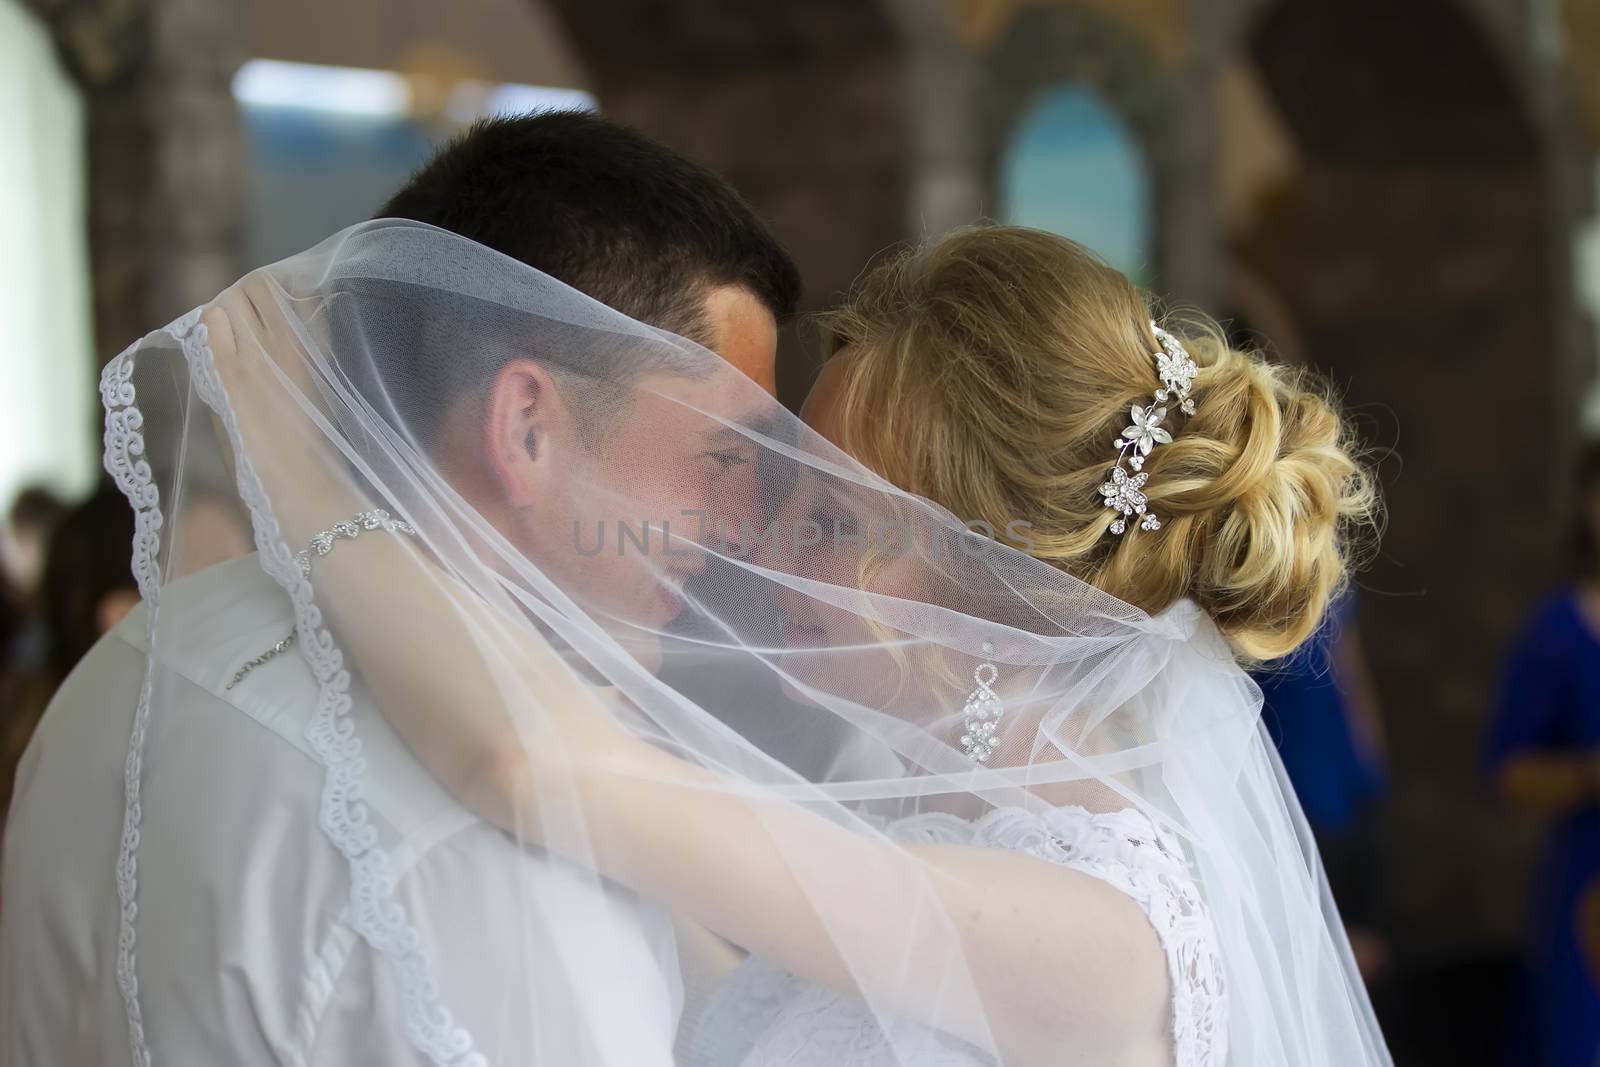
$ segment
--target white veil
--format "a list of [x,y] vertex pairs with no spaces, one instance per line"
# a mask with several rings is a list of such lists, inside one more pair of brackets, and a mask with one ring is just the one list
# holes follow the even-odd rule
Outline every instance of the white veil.
[[[187,496],[228,492],[252,527],[260,564],[294,604],[294,639],[262,654],[304,656],[319,684],[306,741],[325,769],[321,832],[348,858],[353,923],[404,991],[411,1042],[436,1064],[562,1062],[559,1047],[591,1063],[776,1062],[775,1028],[873,1063],[1104,1062],[1124,1031],[1151,1032],[1179,1063],[1345,1067],[1389,1062],[1297,806],[1259,723],[1260,696],[1207,618],[1187,601],[1153,618],[891,486],[828,444],[704,347],[624,317],[525,265],[431,226],[377,220],[249,277],[208,306],[141,340],[105,368],[107,465],[139,513],[133,564],[149,607],[149,667],[128,758],[129,816],[118,870],[123,896],[123,991],[137,1044],[145,1022],[137,987],[139,787],[154,771],[170,644],[181,631],[165,576],[182,572],[185,546],[165,536]],[[465,999],[438,970],[431,896],[396,875],[394,826],[373,812],[372,713],[381,715],[445,792],[562,872],[559,888],[516,869],[489,876],[518,900],[518,920],[499,942],[507,995],[490,1003]],[[724,1025],[724,975],[695,960],[699,944],[763,965],[767,1009]],[[972,696],[998,725],[988,761],[968,758]],[[677,950],[636,953],[636,935],[659,946],[653,908],[672,914]],[[567,1036],[547,1047],[517,1044],[513,1015]]]

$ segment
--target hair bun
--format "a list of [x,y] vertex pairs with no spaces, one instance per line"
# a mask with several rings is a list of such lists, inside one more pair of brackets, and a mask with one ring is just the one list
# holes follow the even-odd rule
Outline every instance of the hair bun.
[[998,530],[1021,518],[1028,524],[1026,551],[1152,614],[1187,596],[1206,610],[1242,657],[1265,661],[1289,653],[1315,630],[1327,605],[1346,580],[1349,533],[1373,519],[1376,495],[1334,403],[1310,375],[1228,347],[1215,324],[1198,317],[1170,327],[1199,369],[1190,388],[1195,411],[1167,422],[1173,440],[1154,449],[1142,465],[1143,491],[1161,528],[1109,532],[1119,513],[1106,506],[1105,486],[1132,405],[1146,405],[1162,385],[1147,300],[1127,279],[1066,238],[1036,230],[1003,226],[962,230],[882,263],[865,277],[844,306],[822,318],[828,334],[854,349],[835,406],[845,448],[887,480]]
[[1202,369],[1195,382],[1196,412],[1163,458],[1161,506],[1180,519],[1172,534],[1191,563],[1187,591],[1245,658],[1268,661],[1290,653],[1315,632],[1327,607],[1347,580],[1349,531],[1370,524],[1377,506],[1372,478],[1359,461],[1352,437],[1327,389],[1307,371],[1270,362],[1258,355],[1230,350],[1213,331],[1186,343]]

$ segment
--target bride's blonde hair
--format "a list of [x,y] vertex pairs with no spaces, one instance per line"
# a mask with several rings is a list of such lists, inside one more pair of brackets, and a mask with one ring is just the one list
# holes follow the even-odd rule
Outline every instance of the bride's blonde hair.
[[1017,520],[1028,523],[1026,551],[1152,614],[1187,596],[1208,613],[1242,658],[1263,662],[1287,654],[1314,633],[1331,599],[1347,581],[1353,533],[1372,528],[1378,506],[1374,486],[1334,401],[1308,372],[1230,348],[1215,323],[1198,315],[1164,319],[1198,364],[1192,417],[1172,409],[1165,424],[1175,438],[1149,455],[1145,492],[1163,524],[1159,531],[1108,532],[1113,517],[1099,491],[1116,459],[1113,442],[1128,423],[1132,404],[1148,405],[1158,385],[1148,301],[1126,278],[1065,237],[1020,227],[990,226],[962,230],[871,270],[844,306],[822,317],[835,352],[849,345],[836,414],[844,448],[890,481],[936,501],[966,521],[982,520],[998,531]]

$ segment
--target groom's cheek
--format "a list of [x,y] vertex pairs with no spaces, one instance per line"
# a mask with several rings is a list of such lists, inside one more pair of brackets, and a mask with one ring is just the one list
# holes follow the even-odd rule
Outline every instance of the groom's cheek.
[[718,493],[717,513],[721,521],[720,530],[729,531],[729,539],[741,526],[760,527],[763,514],[758,481],[753,463],[738,469],[722,492]]

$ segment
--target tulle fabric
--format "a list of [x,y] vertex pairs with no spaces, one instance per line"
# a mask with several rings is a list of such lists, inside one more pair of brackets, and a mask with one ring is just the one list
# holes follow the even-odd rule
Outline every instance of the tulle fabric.
[[[560,1025],[586,1027],[589,1063],[673,1063],[671,1027],[629,1025],[620,1015],[638,994],[705,1002],[718,982],[669,952],[618,989],[606,911],[620,882],[726,951],[851,1000],[891,1062],[923,1063],[931,1034],[976,1062],[1034,1062],[1051,1046],[1073,1063],[1073,1022],[1089,1005],[1116,1004],[1115,945],[1074,943],[1075,931],[1127,929],[1114,901],[1054,892],[1056,869],[1042,861],[1007,869],[997,885],[955,845],[891,831],[918,818],[974,824],[1019,813],[1135,814],[1157,829],[1202,900],[1220,960],[1227,1007],[1216,1063],[1342,1067],[1389,1062],[1301,816],[1259,723],[1260,697],[1204,614],[1186,601],[1154,618],[1026,554],[1026,526],[992,531],[888,484],[824,441],[706,348],[622,316],[529,267],[431,226],[377,220],[248,277],[212,303],[134,345],[106,369],[107,462],[140,514],[133,561],[149,610],[149,675],[128,757],[126,830],[118,870],[124,906],[121,970],[133,1041],[143,1041],[138,989],[138,786],[156,765],[165,629],[161,590],[194,549],[169,537],[185,505],[224,503],[250,528],[260,563],[295,606],[295,639],[277,654],[304,657],[319,683],[308,742],[325,768],[322,835],[348,858],[356,930],[404,980],[408,1032],[435,1063],[531,1063],[539,1057],[502,1041],[431,974],[427,894],[396,894],[384,824],[368,815],[361,731],[348,713],[352,690],[368,692],[422,765],[464,805],[560,866],[594,901],[529,884],[520,921],[562,946],[507,968],[570,992]],[[968,758],[964,706],[988,677],[999,709],[995,753],[983,764]],[[303,567],[295,555],[336,522],[381,507],[413,531],[364,530]],[[525,464],[505,442],[523,408],[533,412]],[[1026,903],[987,914],[977,934],[968,905],[994,899]],[[539,1012],[541,1004],[511,996],[506,1011]],[[495,389],[528,403],[493,406]],[[506,365],[534,369],[507,384]]]

